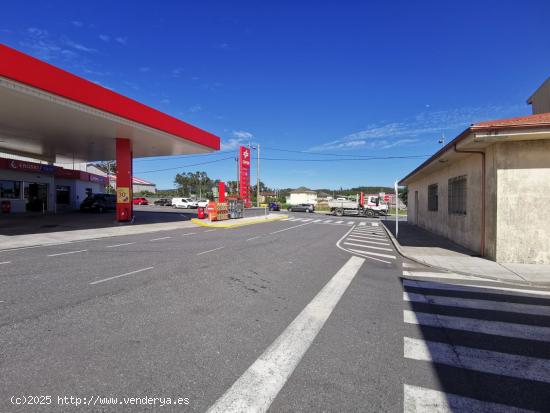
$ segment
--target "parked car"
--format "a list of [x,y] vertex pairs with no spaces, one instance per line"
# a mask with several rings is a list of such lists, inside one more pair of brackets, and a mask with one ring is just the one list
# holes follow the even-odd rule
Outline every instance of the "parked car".
[[116,195],[112,194],[91,194],[81,203],[80,208],[81,211],[93,211],[102,212],[112,210],[116,210]]
[[193,202],[190,198],[176,197],[177,198],[172,198],[172,207],[177,208],[182,208],[186,209],[195,207],[194,200]]
[[166,198],[161,198],[159,199],[154,201],[154,205],[163,206],[170,206],[172,205],[172,201],[170,199]]
[[143,197],[138,197],[133,199],[133,204],[136,205],[149,205],[149,203],[147,199]]
[[208,206],[209,200],[205,199],[199,199],[197,202],[197,207],[207,208],[206,207]]
[[271,211],[280,211],[280,206],[279,204],[275,202],[271,202],[270,204],[269,202],[268,209]]
[[289,213],[290,212],[306,212],[310,213],[314,212],[315,208],[313,204],[296,204],[298,205],[293,205],[288,208]]

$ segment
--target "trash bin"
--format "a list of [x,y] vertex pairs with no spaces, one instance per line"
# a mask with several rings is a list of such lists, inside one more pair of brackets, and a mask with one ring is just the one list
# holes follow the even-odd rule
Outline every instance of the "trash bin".
[[1,209],[2,213],[10,213],[11,211],[11,201],[10,201],[5,200],[1,202]]
[[198,207],[197,212],[198,219],[204,219],[206,218],[205,209],[204,207]]

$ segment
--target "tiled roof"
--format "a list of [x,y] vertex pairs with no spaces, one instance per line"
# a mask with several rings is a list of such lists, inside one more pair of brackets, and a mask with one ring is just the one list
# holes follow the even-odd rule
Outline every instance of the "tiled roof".
[[472,129],[482,128],[501,127],[520,127],[541,126],[550,125],[550,113],[542,113],[540,114],[530,115],[526,116],[504,119],[480,122],[472,125]]

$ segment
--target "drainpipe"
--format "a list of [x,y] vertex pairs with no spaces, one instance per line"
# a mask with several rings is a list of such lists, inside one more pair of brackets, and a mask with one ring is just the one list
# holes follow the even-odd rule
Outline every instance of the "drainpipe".
[[456,142],[453,147],[456,153],[469,153],[480,154],[482,157],[482,167],[481,190],[481,201],[482,205],[481,224],[481,232],[480,249],[480,253],[481,257],[485,257],[485,236],[486,228],[485,230],[486,210],[485,206],[486,204],[486,193],[485,189],[486,175],[486,157],[484,151],[469,151],[461,150],[457,149]]

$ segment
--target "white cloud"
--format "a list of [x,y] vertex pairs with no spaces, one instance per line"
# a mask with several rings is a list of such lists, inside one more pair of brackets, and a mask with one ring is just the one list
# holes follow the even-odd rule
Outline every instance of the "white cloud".
[[203,110],[202,106],[197,104],[198,105],[194,105],[189,108],[189,111],[193,113],[199,112]]
[[97,37],[99,37],[99,39],[105,42],[109,42],[110,40],[110,36],[105,34],[101,34]]
[[239,139],[249,139],[253,137],[253,134],[249,132],[241,130],[237,130],[239,131],[234,131],[232,132],[232,136]]
[[145,73],[150,71],[150,67],[140,67],[139,70],[140,72]]
[[121,36],[117,37],[116,36],[115,41],[118,42],[119,44],[126,45],[127,43],[127,37],[119,37]]
[[86,52],[87,53],[91,53],[96,52],[96,50],[92,48],[87,47],[83,45],[72,41],[67,39],[64,39],[64,43],[68,46],[80,51]]
[[238,148],[238,147],[248,143],[251,138],[253,138],[253,134],[249,132],[242,130],[232,131],[232,137],[227,140],[222,142],[221,146],[221,150],[230,150]]
[[183,71],[183,69],[181,68],[175,68],[171,71],[171,75],[174,77],[180,77]]
[[481,120],[516,115],[520,109],[519,105],[505,106],[490,105],[482,107],[471,107],[434,111],[424,111],[412,117],[402,121],[390,122],[369,125],[363,130],[350,134],[339,139],[330,141],[310,148],[311,151],[337,150],[345,150],[359,147],[369,149],[387,149],[399,146],[410,145],[419,142],[423,138],[431,137],[436,140],[445,131],[456,132],[466,128],[471,124]]
[[165,98],[161,100],[160,103],[165,104],[170,104],[171,102],[171,100],[167,98]]
[[79,21],[75,21],[77,20],[73,21],[72,20],[71,24],[76,27],[81,27],[83,26],[83,22]]

